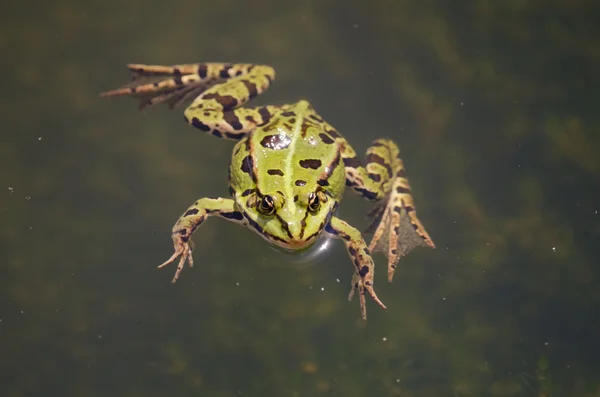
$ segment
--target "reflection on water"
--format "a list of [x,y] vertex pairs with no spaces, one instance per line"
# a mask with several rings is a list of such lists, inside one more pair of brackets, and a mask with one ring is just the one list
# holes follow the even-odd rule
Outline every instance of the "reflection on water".
[[285,261],[288,263],[298,265],[299,267],[312,266],[325,262],[327,256],[331,247],[331,244],[336,244],[336,239],[324,232],[310,247],[300,251],[294,251],[288,250],[269,244],[272,249],[286,256]]

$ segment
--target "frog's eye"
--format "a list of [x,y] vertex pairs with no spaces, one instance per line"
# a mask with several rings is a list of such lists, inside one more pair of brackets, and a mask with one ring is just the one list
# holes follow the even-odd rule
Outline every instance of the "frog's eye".
[[259,212],[263,214],[264,215],[271,215],[274,213],[275,207],[274,202],[272,197],[268,195],[264,195],[266,196],[263,196],[259,203],[258,208]]
[[308,201],[308,208],[310,212],[315,213],[319,210],[321,203],[321,201],[318,194],[317,196],[314,192],[309,194]]

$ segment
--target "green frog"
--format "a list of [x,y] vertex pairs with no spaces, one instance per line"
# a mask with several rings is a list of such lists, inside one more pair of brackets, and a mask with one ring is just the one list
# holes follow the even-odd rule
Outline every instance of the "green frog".
[[[411,190],[397,144],[388,139],[376,139],[367,150],[364,164],[345,138],[304,100],[291,104],[244,107],[246,103],[266,90],[275,78],[275,70],[268,65],[216,63],[200,63],[169,66],[129,64],[134,80],[122,88],[103,93],[102,97],[131,96],[141,99],[140,108],[161,103],[174,107],[191,102],[184,112],[185,120],[194,127],[213,136],[236,141],[229,169],[229,191],[231,198],[199,198],[179,217],[172,230],[174,254],[158,268],[179,261],[172,282],[176,282],[186,263],[193,266],[190,238],[194,232],[209,216],[217,216],[247,227],[257,233],[270,243],[285,249],[297,251],[310,247],[321,235],[328,234],[343,241],[354,266],[349,301],[356,292],[359,297],[362,318],[366,319],[366,295],[370,296],[381,308],[387,308],[374,291],[374,264],[371,254],[377,250],[384,252],[388,259],[388,279],[391,283],[399,258],[418,245],[436,247],[417,216]],[[346,186],[376,204],[370,214],[372,221],[368,230],[374,233],[368,246],[359,230],[335,215]]]

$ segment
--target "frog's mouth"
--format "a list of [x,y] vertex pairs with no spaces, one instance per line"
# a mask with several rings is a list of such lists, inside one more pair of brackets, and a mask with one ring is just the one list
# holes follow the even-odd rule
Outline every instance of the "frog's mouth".
[[273,246],[278,249],[285,252],[296,252],[305,250],[311,248],[314,243],[318,240],[318,235],[309,236],[307,239],[297,238],[288,239],[284,240],[276,236],[273,236],[264,231],[263,230],[260,234]]

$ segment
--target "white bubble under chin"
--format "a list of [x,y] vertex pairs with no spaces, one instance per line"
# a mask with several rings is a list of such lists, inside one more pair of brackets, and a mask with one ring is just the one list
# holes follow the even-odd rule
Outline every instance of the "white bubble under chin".
[[302,266],[309,265],[316,265],[325,258],[327,252],[336,238],[327,233],[321,233],[317,240],[309,247],[301,250],[288,250],[274,245],[270,245],[272,249],[282,253],[289,257],[289,262],[293,264]]

